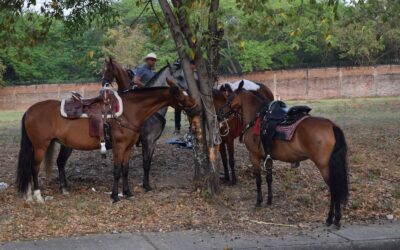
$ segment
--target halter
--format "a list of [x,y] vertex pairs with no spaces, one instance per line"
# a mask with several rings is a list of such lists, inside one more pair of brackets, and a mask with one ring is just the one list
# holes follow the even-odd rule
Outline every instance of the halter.
[[[227,119],[230,116],[234,114],[237,114],[238,111],[235,111],[232,107],[231,105],[233,100],[237,95],[236,93],[232,92],[232,93],[227,99],[226,103],[219,109],[217,113],[218,119],[219,121],[223,121]],[[226,109],[228,109],[228,111],[226,112],[223,111]]]

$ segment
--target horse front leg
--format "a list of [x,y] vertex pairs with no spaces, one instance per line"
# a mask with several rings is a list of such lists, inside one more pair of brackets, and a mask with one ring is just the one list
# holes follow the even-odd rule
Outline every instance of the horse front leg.
[[261,158],[254,154],[250,154],[250,159],[253,165],[254,170],[254,173],[256,180],[257,196],[256,207],[260,207],[262,202],[263,202],[262,190],[261,183],[262,185],[261,170]]
[[268,159],[266,163],[266,181],[268,186],[268,190],[267,205],[271,205],[272,203],[273,195],[272,191],[273,173],[273,161],[270,159]]
[[220,154],[224,169],[224,177],[223,181],[226,183],[229,182],[230,178],[228,166],[228,161],[226,153],[226,145],[225,141],[222,141],[220,145]]
[[119,180],[121,176],[121,165],[117,164],[114,164],[113,177],[114,177],[113,181],[112,192],[110,196],[114,203],[118,202],[120,200],[118,196],[118,190]]
[[232,185],[236,185],[237,181],[235,170],[235,166],[234,151],[234,139],[232,138],[230,138],[227,144],[228,153],[229,157],[229,163],[231,171],[232,178],[231,179],[231,183]]
[[65,146],[61,145],[59,154],[57,158],[57,165],[59,173],[59,178],[60,190],[63,195],[68,195],[69,193],[69,189],[68,184],[66,178],[65,170],[65,166],[73,150],[72,148],[69,148]]
[[121,176],[123,160],[124,154],[126,147],[124,147],[120,144],[114,144],[113,147],[114,168],[113,171],[113,180],[112,191],[110,196],[114,204],[120,200],[118,195],[119,187],[119,181]]

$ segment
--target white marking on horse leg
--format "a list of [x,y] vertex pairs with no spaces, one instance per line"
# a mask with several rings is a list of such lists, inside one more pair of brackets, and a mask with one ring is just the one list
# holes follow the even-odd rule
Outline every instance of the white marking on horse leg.
[[30,182],[28,185],[27,193],[26,191],[25,198],[27,202],[31,202],[33,201],[32,194],[32,188]]
[[69,191],[65,188],[61,188],[63,189],[61,191],[63,195],[69,195]]
[[33,198],[39,203],[44,203],[44,200],[42,196],[41,197],[41,192],[38,188],[38,190],[34,190],[33,193]]

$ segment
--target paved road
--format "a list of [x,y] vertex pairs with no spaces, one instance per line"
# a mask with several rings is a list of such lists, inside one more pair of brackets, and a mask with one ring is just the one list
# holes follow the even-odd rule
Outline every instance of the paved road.
[[400,220],[379,225],[357,226],[346,226],[339,230],[333,229],[320,228],[304,235],[277,237],[269,237],[254,235],[228,234],[211,234],[206,232],[194,231],[184,231],[165,233],[139,233],[105,234],[93,235],[76,238],[59,238],[46,241],[12,242],[0,245],[0,249],[8,250],[15,249],[46,250],[61,249],[65,250],[74,249],[96,250],[109,249],[117,250],[122,249],[148,250],[181,249],[187,250],[222,249],[369,249],[400,250]]

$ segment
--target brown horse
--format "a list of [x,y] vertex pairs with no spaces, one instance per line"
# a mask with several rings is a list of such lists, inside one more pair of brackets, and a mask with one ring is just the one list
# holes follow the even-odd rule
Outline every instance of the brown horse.
[[[236,185],[237,180],[235,172],[234,147],[234,143],[235,139],[241,135],[243,127],[242,128],[241,113],[235,113],[226,119],[221,123],[220,132],[222,141],[220,145],[220,151],[221,159],[223,163],[224,171],[224,182],[232,185]],[[213,98],[215,110],[219,110],[224,105],[226,100],[226,95],[229,93],[224,93],[224,91],[219,89],[213,89]],[[262,84],[256,84],[260,87],[256,91],[264,97],[268,101],[273,101],[274,97],[272,92],[269,88]],[[228,166],[228,161],[231,171],[231,178],[230,176]],[[228,158],[226,152],[228,150]]]
[[[341,203],[346,203],[348,199],[348,181],[347,158],[347,146],[344,135],[341,129],[330,120],[323,118],[310,116],[301,122],[294,133],[293,137],[290,141],[276,140],[273,141],[271,156],[274,159],[291,163],[311,159],[315,164],[319,170],[324,180],[329,187],[331,196],[330,208],[326,222],[327,226],[333,224],[333,215],[335,218],[334,224],[340,228],[341,210]],[[253,93],[242,89],[242,84],[234,93],[232,90],[230,95],[227,99],[225,106],[219,111],[219,115],[223,116],[227,116],[226,107],[231,112],[241,111],[243,115],[243,125],[252,124],[265,104],[263,100]],[[261,161],[266,158],[259,135],[253,133],[253,129],[247,129],[244,134],[244,142],[250,154],[250,159],[254,168],[257,190],[257,201],[256,205],[260,206],[263,201],[261,187]],[[271,188],[272,180],[272,171],[270,176],[267,175],[268,191],[268,204],[272,204],[272,192]]]
[[[99,138],[89,136],[89,123],[88,119],[65,119],[60,114],[60,101],[52,100],[47,100],[35,104],[26,111],[22,119],[22,131],[21,146],[19,154],[17,177],[17,186],[20,193],[26,194],[26,200],[32,200],[32,194],[31,187],[33,181],[33,194],[35,199],[39,202],[44,202],[39,188],[38,177],[41,162],[43,158],[50,159],[52,151],[47,149],[56,141],[66,147],[81,150],[92,150],[100,148]],[[137,142],[141,125],[151,116],[156,112],[163,107],[170,106],[177,107],[186,110],[190,113],[194,110],[196,105],[194,99],[190,97],[182,90],[171,82],[169,87],[147,88],[129,91],[121,95],[123,106],[123,115],[118,119],[109,119],[112,137],[112,147],[114,166],[114,178],[111,197],[115,203],[119,201],[118,194],[118,184],[122,173],[123,191],[124,196],[128,197],[132,196],[128,183],[128,178],[129,162],[132,146]],[[51,164],[45,164],[46,168],[51,168]]]

